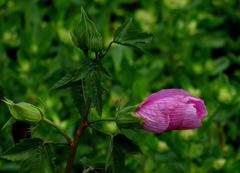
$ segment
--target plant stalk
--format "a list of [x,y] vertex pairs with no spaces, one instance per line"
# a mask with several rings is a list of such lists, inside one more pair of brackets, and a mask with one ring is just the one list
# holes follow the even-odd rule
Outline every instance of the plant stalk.
[[92,124],[100,122],[112,121],[116,121],[116,118],[105,118],[107,119],[102,119],[91,121],[90,120],[89,124]]
[[43,121],[55,128],[66,140],[70,145],[72,141],[72,140],[64,131],[51,121],[45,118],[44,117]]
[[76,131],[75,133],[75,137],[73,141],[72,140],[70,145],[71,147],[67,162],[66,168],[65,169],[65,173],[71,173],[73,168],[73,165],[77,150],[81,135],[82,135],[84,131],[89,125],[88,120],[87,121],[88,115],[90,110],[91,102],[89,99],[86,106],[85,114],[80,122],[79,126]]
[[107,48],[101,56],[100,58],[101,58],[105,57],[108,52],[110,49],[112,45],[115,41],[111,41],[108,46]]

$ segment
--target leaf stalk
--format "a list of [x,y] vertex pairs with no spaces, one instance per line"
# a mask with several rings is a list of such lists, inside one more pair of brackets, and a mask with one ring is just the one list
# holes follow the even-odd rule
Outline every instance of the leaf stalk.
[[64,132],[64,131],[51,121],[46,118],[44,118],[43,121],[48,124],[55,128],[66,140],[70,145],[72,141],[71,137],[69,137],[69,135]]
[[107,122],[111,121],[115,122],[116,120],[116,118],[104,118],[106,119],[101,119],[88,122],[90,123],[88,124],[92,124],[100,122],[105,122],[109,121]]

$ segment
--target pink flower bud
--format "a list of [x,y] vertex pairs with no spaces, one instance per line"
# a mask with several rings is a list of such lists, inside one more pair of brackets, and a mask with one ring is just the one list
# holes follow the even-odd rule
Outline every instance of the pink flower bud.
[[207,114],[207,110],[203,100],[197,97],[194,97],[185,91],[181,89],[164,89],[160,91],[149,96],[140,106],[136,112],[137,116],[138,116],[144,119],[143,127],[145,130],[157,133],[162,133],[168,131],[175,130],[179,130],[192,129],[201,127],[202,121]]

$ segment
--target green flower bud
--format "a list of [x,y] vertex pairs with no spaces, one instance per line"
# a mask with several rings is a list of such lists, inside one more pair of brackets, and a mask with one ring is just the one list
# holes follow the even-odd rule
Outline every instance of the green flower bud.
[[99,51],[103,49],[103,43],[101,34],[98,32],[94,22],[89,19],[83,8],[81,8],[81,15],[80,22],[77,26],[73,31],[72,35],[72,39],[76,46],[77,46],[83,50],[86,50]]
[[89,50],[91,50],[97,52],[101,51],[103,48],[103,42],[102,37],[100,33],[96,33],[98,34],[91,35],[88,44],[87,42]]
[[12,116],[15,120],[22,121],[30,123],[34,123],[38,122],[43,119],[43,114],[40,108],[37,107],[31,104],[25,102],[15,103],[14,102],[10,100],[5,98],[3,101],[6,103]]

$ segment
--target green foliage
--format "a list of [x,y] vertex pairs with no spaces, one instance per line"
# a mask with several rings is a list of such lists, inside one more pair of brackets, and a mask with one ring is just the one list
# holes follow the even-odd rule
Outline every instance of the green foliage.
[[116,146],[113,145],[112,154],[112,167],[111,171],[114,173],[119,173],[125,171],[125,165],[124,167],[125,162],[124,164],[125,160],[125,155],[121,150],[121,149],[116,147]]
[[103,89],[101,85],[101,71],[99,71],[98,65],[92,65],[94,66],[92,71],[90,71],[86,78],[86,88],[87,92],[91,99],[94,107],[95,107],[97,111],[99,116],[103,115],[102,114],[102,104],[103,106],[102,99],[102,93]]
[[212,75],[216,75],[221,73],[228,68],[230,64],[230,60],[228,58],[224,57],[214,60],[213,64],[214,66],[213,70],[211,72]]
[[97,62],[93,60],[89,59],[82,63],[82,64],[80,69],[67,74],[55,84],[52,88],[53,89],[62,89],[70,87],[72,88],[72,93],[74,100],[75,104],[77,107],[79,111],[82,116],[84,115],[84,110],[88,101],[90,100],[97,111],[99,116],[101,116],[102,112],[102,97],[104,89],[102,85],[102,79],[108,75],[107,71],[105,69],[100,62]]
[[140,32],[135,23],[135,26],[132,19],[128,19],[127,21],[118,28],[114,34],[114,39],[112,40],[116,43],[120,44],[134,47],[142,49],[144,48],[142,47],[149,43],[152,39],[152,35],[144,32]]
[[22,161],[20,172],[25,173],[33,172],[36,173],[53,173],[55,168],[54,167],[51,156],[50,157],[49,147],[48,145],[44,143],[41,139],[35,138],[31,138],[33,139],[26,139],[15,145],[6,151],[1,157],[9,160],[16,161]]
[[6,123],[5,123],[1,129],[1,130],[5,130],[6,128],[11,126],[16,120],[12,117],[10,118],[9,119]]
[[[89,1],[85,0],[75,1],[60,0],[54,1],[32,1],[2,0],[0,6],[0,98],[6,97],[16,100],[24,100],[35,105],[43,105],[46,118],[50,119],[68,134],[73,134],[79,121],[78,114],[85,115],[85,107],[89,103],[99,111],[92,110],[89,116],[89,121],[100,120],[98,114],[102,114],[101,119],[114,119],[116,114],[116,108],[138,104],[150,94],[164,88],[182,88],[194,95],[200,97],[205,101],[209,113],[201,128],[197,130],[179,131],[157,135],[145,132],[141,130],[135,131],[122,128],[121,132],[134,141],[141,148],[141,154],[129,154],[122,149],[115,149],[116,165],[125,165],[125,173],[139,172],[184,173],[203,173],[207,172],[238,173],[240,169],[239,149],[240,100],[239,83],[240,79],[239,32],[240,17],[238,0],[219,1],[161,0],[137,1],[107,0]],[[115,121],[92,124],[85,131],[81,138],[74,165],[74,172],[104,172],[104,164],[107,159],[107,170],[111,173],[112,163],[112,152],[108,152],[109,142],[109,136],[116,136],[119,132]],[[40,138],[44,141],[63,141],[62,137],[56,136],[56,131],[42,122],[32,133],[32,138]],[[69,149],[65,144],[50,145],[56,152],[55,158],[57,173],[64,170]],[[0,159],[0,171],[5,173],[18,172],[22,163]],[[0,134],[1,141],[0,148],[1,154],[12,145],[11,128],[5,128]],[[1,128],[9,120],[10,114],[6,105],[0,102],[0,124]],[[41,158],[47,158],[43,151],[48,146],[44,143],[36,146],[41,148]],[[29,154],[19,150],[19,158],[28,158]],[[81,30],[94,31],[93,35],[82,35]],[[32,160],[28,160],[23,167],[28,163],[41,162],[40,157]],[[116,44],[111,44],[110,49],[103,48],[110,43],[116,43],[129,46],[120,46]],[[83,158],[92,161],[86,164],[82,162]],[[141,47],[145,53],[131,47]],[[87,25],[76,25],[86,20]],[[50,91],[51,85],[57,92]],[[11,127],[11,121],[4,127]],[[111,78],[105,76],[110,72]],[[151,40],[151,35],[146,33],[154,33]],[[110,151],[114,150],[111,143]],[[123,23],[129,17],[133,18]],[[53,84],[62,78],[58,84]],[[95,82],[89,80],[98,78]],[[86,11],[81,10],[82,5]]]
[[114,135],[113,141],[113,145],[117,148],[127,153],[134,154],[139,153],[141,151],[138,145],[123,134],[119,134],[115,136]]
[[38,138],[34,139],[27,139],[22,141],[22,142],[15,145],[9,149],[2,155],[0,156],[3,158],[14,161],[24,160],[31,156],[31,152],[35,152],[34,151],[37,147],[43,143],[44,142],[40,139],[36,139]]
[[105,166],[105,169],[106,171],[111,164],[110,170],[111,168],[111,172],[117,173],[124,172],[125,166],[125,155],[128,153],[135,154],[140,152],[140,149],[138,145],[137,145],[131,140],[124,135],[122,134],[117,134],[117,135],[112,137],[110,142],[108,151],[107,158]]
[[28,172],[37,173],[54,173],[55,166],[53,164],[52,159],[49,153],[49,147],[46,145],[42,145],[38,147],[34,150],[34,152],[28,159],[24,160],[20,168],[20,173],[30,173]]
[[55,83],[51,89],[54,90],[59,89],[63,89],[68,87],[75,86],[73,85],[79,81],[74,81],[78,78],[81,82],[81,78],[79,79],[79,71],[78,70],[74,70],[76,71],[70,72],[63,77],[57,82]]
[[85,89],[84,91],[85,87],[84,82],[85,81],[81,80],[75,84],[78,84],[73,88],[71,89],[72,95],[73,100],[74,98],[74,103],[79,112],[81,116],[83,116],[87,113],[85,113],[85,108],[87,105],[88,100],[86,98],[85,93]]

